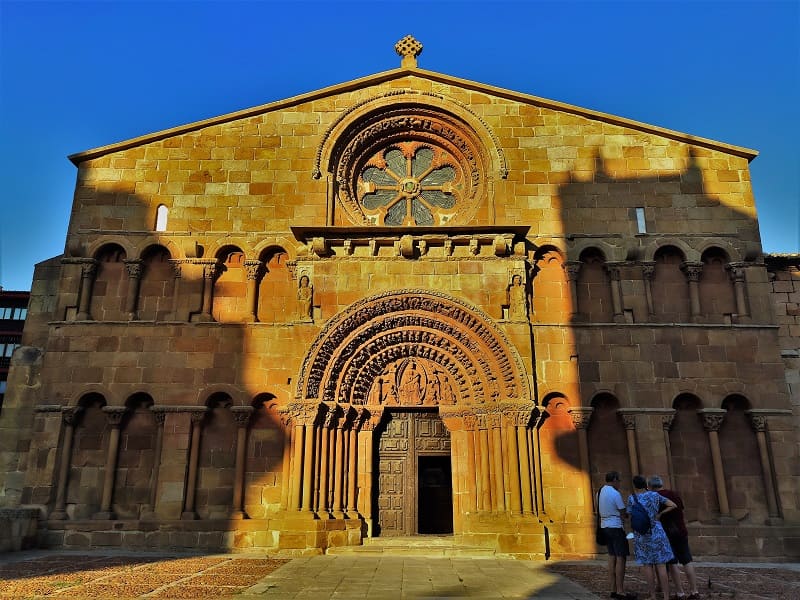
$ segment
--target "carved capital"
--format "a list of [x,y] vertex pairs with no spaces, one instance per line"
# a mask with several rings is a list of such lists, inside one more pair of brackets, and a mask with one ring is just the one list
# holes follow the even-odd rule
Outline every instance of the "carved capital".
[[581,406],[579,407],[568,408],[568,412],[572,419],[574,425],[576,429],[588,429],[588,428],[594,408],[590,407]]
[[237,406],[230,409],[238,428],[246,427],[255,409],[251,406]]
[[632,412],[626,411],[623,409],[619,409],[617,413],[622,421],[623,425],[626,430],[636,430],[636,414]]
[[152,406],[150,410],[159,427],[163,427],[165,423],[166,411],[160,409],[160,407]]
[[139,259],[127,259],[123,261],[125,265],[128,275],[130,279],[140,279],[143,273],[143,262]]
[[169,259],[168,262],[172,269],[174,279],[180,279],[182,276],[182,265],[183,261],[178,259]]
[[125,407],[113,406],[106,406],[101,409],[106,415],[108,423],[114,428],[118,428],[121,424],[123,419],[129,410]]
[[655,274],[655,262],[649,261],[642,263],[642,273],[645,280],[653,281]]
[[61,412],[62,420],[65,425],[71,426],[75,426],[80,416],[83,411],[83,407],[63,406],[61,408]]
[[697,412],[701,417],[704,429],[708,432],[714,431],[718,431],[722,424],[727,411],[723,409],[699,409]]
[[566,274],[569,281],[576,281],[580,272],[582,264],[580,261],[568,261],[562,264]]
[[620,281],[621,277],[621,271],[625,263],[619,262],[608,262],[603,265],[605,270],[609,276],[612,281]]
[[745,263],[730,263],[725,267],[728,272],[729,278],[735,283],[743,283],[745,280]]
[[677,411],[673,410],[670,414],[662,415],[662,427],[664,431],[669,432],[673,426]]
[[244,260],[244,266],[246,273],[247,279],[251,281],[258,279],[262,273],[264,266],[262,261],[256,260]]
[[681,269],[684,273],[686,277],[689,282],[698,282],[702,274],[702,270],[703,266],[701,263],[694,263],[686,262],[681,265]]
[[92,278],[96,275],[98,264],[96,260],[92,259],[91,261],[83,262],[81,265],[81,278]]

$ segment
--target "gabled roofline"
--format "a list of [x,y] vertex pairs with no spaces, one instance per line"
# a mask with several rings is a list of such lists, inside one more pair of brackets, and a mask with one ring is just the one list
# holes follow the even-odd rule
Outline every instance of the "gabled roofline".
[[168,129],[69,155],[69,160],[77,166],[82,162],[125,149],[198,130],[203,128],[286,108],[328,96],[349,91],[370,85],[382,83],[410,75],[441,83],[449,84],[511,100],[569,113],[595,120],[629,128],[698,146],[709,148],[745,158],[750,162],[758,155],[758,151],[680,132],[605,113],[465,79],[417,68],[403,67],[371,75],[277,101]]

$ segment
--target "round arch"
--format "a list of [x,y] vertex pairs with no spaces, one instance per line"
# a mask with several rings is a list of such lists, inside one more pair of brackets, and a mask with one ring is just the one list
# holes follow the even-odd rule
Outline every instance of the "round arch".
[[316,338],[304,360],[298,379],[296,394],[297,399],[358,404],[376,403],[369,395],[373,384],[390,365],[404,359],[423,360],[433,365],[453,389],[457,404],[475,404],[517,401],[534,402],[528,376],[518,352],[487,314],[461,300],[436,291],[409,289],[382,293],[358,301],[330,320]]

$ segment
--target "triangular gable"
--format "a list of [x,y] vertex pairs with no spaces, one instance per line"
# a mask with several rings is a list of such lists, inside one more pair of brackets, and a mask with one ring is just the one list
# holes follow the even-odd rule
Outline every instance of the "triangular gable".
[[460,87],[514,101],[572,114],[594,120],[625,127],[692,145],[704,147],[745,158],[750,161],[758,155],[757,151],[629,119],[560,102],[423,69],[402,67],[281,100],[168,129],[73,154],[67,158],[76,165],[104,155],[204,128],[283,109],[331,96],[364,88],[409,76]]

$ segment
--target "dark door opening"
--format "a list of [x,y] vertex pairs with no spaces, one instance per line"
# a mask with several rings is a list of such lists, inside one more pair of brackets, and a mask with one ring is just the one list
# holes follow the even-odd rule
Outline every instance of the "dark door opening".
[[450,456],[419,456],[418,479],[418,533],[423,534],[453,534],[452,479]]

